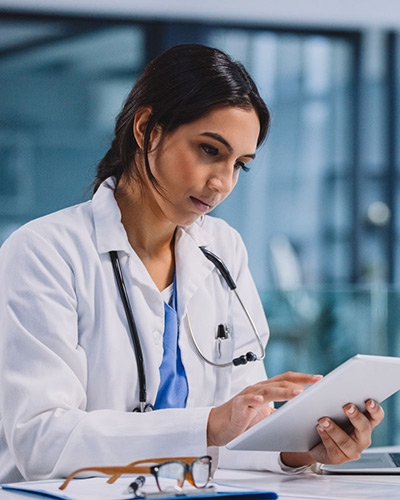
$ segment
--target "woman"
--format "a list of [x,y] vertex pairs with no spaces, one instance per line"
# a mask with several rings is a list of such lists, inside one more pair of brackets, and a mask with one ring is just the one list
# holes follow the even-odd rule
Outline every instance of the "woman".
[[[269,128],[269,112],[244,68],[216,49],[193,45],[171,48],[148,66],[131,92],[117,120],[112,146],[99,165],[93,200],[31,222],[15,232],[3,246],[0,254],[1,378],[0,468],[2,481],[62,477],[79,467],[98,465],[122,465],[143,458],[162,456],[203,455],[209,446],[221,447],[273,411],[271,402],[289,400],[320,377],[290,372],[267,380],[261,360],[234,367],[230,361],[244,355],[261,358],[259,341],[240,305],[200,247],[210,250],[225,262],[265,344],[269,335],[266,319],[247,265],[247,254],[240,236],[223,221],[206,215],[233,190],[241,169],[246,171]],[[372,430],[384,417],[380,406],[370,401],[365,411],[350,404],[346,411],[355,429],[348,435],[326,418],[317,429],[323,442],[308,453],[260,454],[229,452],[221,448],[220,465],[290,471],[317,462],[341,462],[353,459],[369,444]],[[138,347],[133,346],[118,273],[120,267],[140,339],[147,393],[138,379]],[[151,404],[156,410],[142,413],[131,411],[147,409]]]

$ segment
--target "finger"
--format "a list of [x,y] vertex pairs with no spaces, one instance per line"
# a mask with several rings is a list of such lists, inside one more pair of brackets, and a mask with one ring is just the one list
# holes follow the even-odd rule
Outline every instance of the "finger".
[[347,433],[328,418],[323,418],[318,422],[317,431],[326,450],[330,463],[341,463],[350,460],[357,460],[360,456],[360,448],[352,438]]
[[353,404],[349,404],[344,407],[344,411],[349,419],[353,427],[353,429],[350,435],[358,447],[364,449],[371,445],[371,434],[374,426],[368,416],[363,413]]
[[[299,377],[296,376],[292,377],[286,377],[286,374],[281,375],[258,383],[243,390],[241,394],[248,393],[252,393],[261,395],[269,401],[285,401],[294,397],[301,393],[306,389],[306,385],[314,383],[322,377],[318,375],[314,375],[294,374],[303,376]],[[308,382],[304,382],[305,379]]]
[[311,385],[323,378],[323,376],[319,374],[307,374],[299,372],[287,371],[287,372],[280,374],[269,379],[269,381],[282,381],[282,380],[301,384],[306,385]]
[[354,404],[348,404],[343,408],[353,427],[353,430],[350,434],[358,445],[364,449],[370,446],[372,439],[371,435],[374,428],[381,422],[384,417],[384,412],[381,406],[375,400],[368,400],[366,403],[366,412],[364,413],[359,410]]
[[361,431],[363,427],[367,425],[371,430],[379,424],[383,420],[384,416],[384,410],[376,401],[372,400],[368,400],[366,403],[366,412],[362,413],[356,406],[350,403],[344,407],[344,411],[355,428]]
[[317,425],[317,431],[325,448],[328,459],[327,462],[332,463],[342,463],[351,459],[354,454],[351,447],[350,452],[345,452],[349,444],[347,440],[351,441],[350,437],[342,430],[338,428],[333,422],[326,418],[322,418]]
[[382,407],[375,401],[370,399],[366,401],[366,407],[367,415],[373,426],[374,427],[375,427],[381,423],[384,417],[384,411]]
[[268,416],[271,412],[271,407],[267,404],[266,404],[261,396],[253,395],[254,396],[247,395],[239,396],[232,400],[232,409],[230,417],[230,423],[235,433],[240,433],[253,425],[257,422]]
[[335,460],[340,460],[341,453],[347,460],[356,460],[360,458],[361,452],[371,444],[371,440],[372,426],[367,417],[354,405],[351,404],[346,406],[346,414],[351,419],[352,431],[349,433],[341,428],[328,418],[324,418],[319,421],[319,426],[318,431],[327,435],[332,441],[332,446],[336,444],[337,450],[329,449]]
[[271,384],[265,387],[259,387],[248,390],[239,396],[244,397],[243,404],[251,404],[255,397],[258,401],[260,399],[265,404],[269,404],[274,401],[278,402],[287,401],[304,392],[305,388],[301,385],[285,382]]

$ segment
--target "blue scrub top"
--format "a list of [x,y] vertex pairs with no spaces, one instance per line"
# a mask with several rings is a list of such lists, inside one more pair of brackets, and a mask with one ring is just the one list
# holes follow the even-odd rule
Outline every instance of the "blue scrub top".
[[180,349],[178,343],[178,319],[176,309],[177,298],[176,289],[176,281],[174,277],[173,288],[170,304],[164,302],[165,330],[164,329],[163,344],[164,352],[162,362],[160,366],[160,384],[155,403],[153,409],[172,408],[185,408],[188,392],[188,385],[185,370],[182,362]]

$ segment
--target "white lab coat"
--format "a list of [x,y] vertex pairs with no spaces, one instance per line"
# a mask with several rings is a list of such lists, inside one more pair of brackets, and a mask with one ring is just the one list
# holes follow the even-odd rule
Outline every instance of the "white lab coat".
[[[178,230],[175,246],[178,308],[180,323],[179,343],[189,386],[187,408],[162,410],[143,414],[131,413],[138,403],[137,368],[126,318],[118,292],[108,252],[117,249],[143,348],[149,402],[154,402],[159,384],[159,369],[163,353],[163,299],[141,261],[130,247],[113,194],[113,182],[110,178],[99,189],[92,200],[31,222],[15,232],[0,250],[0,481],[62,477],[82,466],[126,464],[137,459],[158,456],[201,455],[206,453],[206,426],[210,408],[225,401],[245,387],[266,377],[262,361],[237,367],[215,368],[205,363],[195,352],[187,330],[185,316],[189,313],[194,334],[201,349],[208,358],[215,359],[215,334],[218,323],[227,323],[232,328],[232,339],[224,341],[221,362],[252,350],[258,354],[259,349],[250,325],[236,299],[222,280],[214,265],[207,260],[198,247],[204,244],[224,260],[265,342],[268,337],[268,328],[261,303],[248,268],[246,250],[238,233],[221,220],[205,216],[190,226]],[[223,451],[220,465],[235,466],[235,457],[240,457],[237,466],[280,470],[277,454],[254,454]]]

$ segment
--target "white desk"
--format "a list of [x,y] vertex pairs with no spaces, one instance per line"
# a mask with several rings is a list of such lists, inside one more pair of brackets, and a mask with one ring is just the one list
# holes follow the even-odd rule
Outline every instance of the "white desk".
[[387,500],[392,499],[400,500],[400,475],[386,476],[367,476],[333,475],[306,473],[295,475],[284,475],[268,473],[236,471],[223,471],[217,471],[215,479],[221,482],[226,482],[233,485],[238,484],[250,485],[256,489],[272,490],[279,494],[279,500],[316,499],[342,500],[371,499]]
[[[338,500],[375,499],[384,500],[393,499],[400,500],[400,475],[388,476],[374,476],[322,475],[311,473],[305,473],[297,475],[284,475],[260,472],[218,470],[214,479],[218,482],[233,485],[243,485],[257,489],[275,491],[279,496],[279,500],[287,500],[306,499],[310,500],[321,499]],[[0,500],[33,500],[45,499],[46,497],[32,494],[12,492],[0,489]]]

